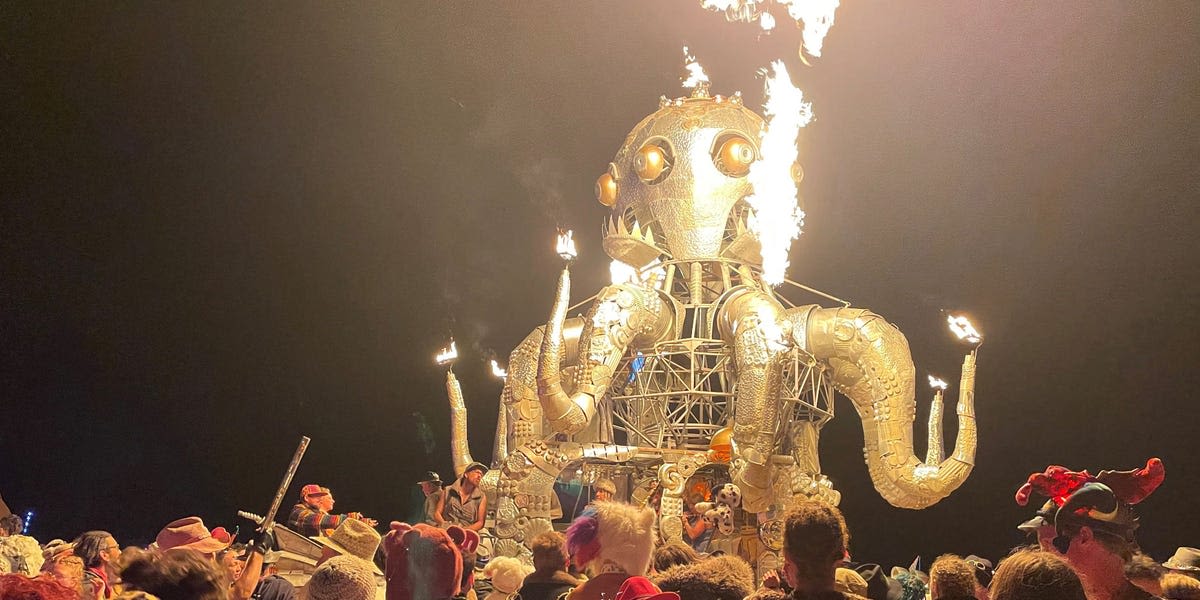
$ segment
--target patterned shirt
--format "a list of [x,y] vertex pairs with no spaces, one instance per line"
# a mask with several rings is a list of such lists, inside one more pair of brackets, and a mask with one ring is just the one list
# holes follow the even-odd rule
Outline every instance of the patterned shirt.
[[340,515],[330,514],[303,503],[295,505],[288,518],[288,527],[305,536],[315,536],[322,535],[324,531],[334,529],[348,516],[344,514]]

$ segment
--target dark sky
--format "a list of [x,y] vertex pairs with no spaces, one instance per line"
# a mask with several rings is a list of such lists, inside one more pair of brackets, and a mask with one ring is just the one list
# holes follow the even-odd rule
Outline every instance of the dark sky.
[[[797,59],[798,31],[789,25],[766,39],[686,0],[653,2],[133,3],[0,3],[0,402],[0,492],[15,510],[38,509],[35,533],[44,540],[104,527],[125,541],[147,541],[170,519],[198,513],[211,524],[234,525],[236,508],[264,511],[300,435],[314,438],[293,487],[312,481],[332,486],[342,507],[388,519],[408,515],[419,472],[450,469],[443,373],[430,359],[451,333],[459,340],[475,457],[489,456],[499,384],[485,374],[489,351],[503,355],[548,315],[558,260],[548,249],[555,224],[575,228],[582,255],[575,278],[577,300],[597,291],[608,278],[592,186],[633,124],[656,108],[659,94],[680,95],[681,46],[689,44],[712,76],[714,93],[744,92],[750,107],[762,102],[755,70],[783,56],[817,115],[801,137],[806,231],[793,247],[790,277],[879,312],[907,333],[918,370],[956,379],[961,353],[945,331],[940,308],[968,309],[987,336],[978,361],[979,467],[959,491],[928,511],[891,509],[871,487],[861,457],[861,431],[847,401],[823,434],[822,466],[843,494],[858,557],[891,565],[947,551],[996,555],[1020,541],[1013,527],[1032,510],[1015,507],[1011,494],[1028,474],[1054,462],[1077,468],[1132,468],[1157,455],[1167,463],[1167,482],[1143,507],[1142,543],[1159,559],[1198,541],[1196,453],[1198,243],[1200,125],[1200,4],[1193,2],[844,2],[821,57],[805,68]],[[430,452],[417,434],[423,421],[434,434]]]

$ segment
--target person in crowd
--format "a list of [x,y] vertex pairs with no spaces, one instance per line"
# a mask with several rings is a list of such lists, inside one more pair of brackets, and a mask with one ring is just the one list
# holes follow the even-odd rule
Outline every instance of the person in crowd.
[[737,556],[722,555],[707,558],[688,564],[677,565],[666,569],[651,577],[652,581],[664,592],[677,592],[681,598],[689,600],[741,600],[755,591],[755,578],[749,564]]
[[59,582],[53,577],[49,575],[43,575],[31,578],[21,574],[14,573],[0,575],[0,600],[79,600],[78,592]]
[[453,525],[478,532],[483,529],[486,512],[486,497],[479,485],[482,478],[488,469],[481,462],[471,462],[456,482],[445,489],[439,501],[435,516],[435,522]]
[[592,508],[574,520],[566,532],[566,544],[569,555],[573,556],[576,566],[587,571],[592,577],[574,589],[568,596],[568,600],[599,600],[603,598],[614,598],[625,580],[635,576],[645,576],[650,566],[653,551],[655,514],[653,510],[616,502],[595,502]]
[[43,561],[42,550],[36,539],[23,534],[24,526],[23,520],[15,514],[10,514],[0,518],[0,573],[14,573],[32,577],[40,571]]
[[1187,575],[1176,572],[1169,572],[1164,574],[1160,580],[1161,597],[1167,600],[1200,600],[1200,581]]
[[263,558],[263,569],[259,582],[251,596],[252,600],[297,600],[297,591],[293,584],[278,575],[276,564],[281,556],[277,550],[267,551]]
[[304,596],[309,600],[374,600],[377,586],[370,563],[354,556],[337,556],[326,561],[317,568],[305,587]]
[[425,497],[423,518],[425,523],[429,525],[440,526],[444,526],[444,521],[439,521],[437,514],[443,491],[442,481],[438,473],[429,470],[425,479],[418,483]]
[[614,481],[608,478],[602,478],[595,481],[592,487],[594,491],[593,501],[610,501],[614,500],[617,491],[616,486]]
[[652,563],[654,572],[659,573],[663,572],[674,566],[690,564],[699,561],[700,557],[691,546],[681,542],[672,542],[658,547],[655,551]]
[[489,580],[491,584],[491,592],[484,596],[482,600],[512,600],[521,588],[526,577],[531,571],[519,558],[501,556],[492,558],[484,568],[482,573],[483,577]]
[[[1034,518],[1022,524],[1020,529],[1031,529],[1037,533],[1040,549],[1060,555],[1080,577],[1089,600],[1148,600],[1155,597],[1133,584],[1125,575],[1125,566],[1138,546],[1134,534],[1138,526],[1138,519],[1132,505],[1144,500],[1162,483],[1165,473],[1161,460],[1152,457],[1143,469],[1128,471],[1104,471],[1094,477],[1086,472],[1070,472],[1061,467],[1050,466],[1044,473],[1035,473],[1017,492],[1018,503],[1026,502],[1032,492],[1037,492],[1051,499]],[[1100,477],[1111,484],[1101,483]]]
[[77,597],[82,596],[83,591],[84,571],[83,560],[74,554],[72,543],[59,539],[55,539],[47,543],[43,550],[43,558],[42,573],[50,576],[63,585],[75,590]]
[[1162,564],[1163,568],[1167,570],[1200,579],[1200,549],[1189,547],[1179,547],[1172,556]]
[[373,528],[378,525],[377,521],[364,517],[361,513],[355,512],[336,514],[332,512],[335,501],[332,492],[327,488],[314,484],[306,484],[301,491],[301,502],[294,505],[287,522],[289,528],[303,535],[312,537],[320,535],[326,535],[347,519],[361,520]]
[[420,523],[413,525],[392,521],[389,532],[382,542],[387,559],[386,570],[386,600],[449,600],[459,593],[463,577],[463,554],[473,555],[480,540],[476,532],[453,526],[442,529]]
[[932,564],[929,571],[930,583],[930,591],[932,600],[975,600],[975,589],[977,584],[974,573],[975,569],[959,556],[951,554],[945,554],[937,558]]
[[712,531],[697,506],[704,501],[704,497],[698,493],[690,493],[686,499],[686,510],[682,517],[684,537],[690,544],[695,551],[700,552],[706,551],[712,536]]
[[[156,537],[155,545],[160,552],[183,551],[195,552],[219,566],[218,554],[229,547],[229,543],[214,537],[199,517],[192,516],[175,520],[165,526]],[[261,573],[263,555],[273,547],[274,539],[271,533],[261,533],[258,541],[250,544],[250,551],[238,578],[230,580],[232,584],[229,591],[230,598],[234,600],[248,600],[257,586]]]
[[182,549],[160,552],[140,551],[126,563],[120,573],[121,579],[126,589],[146,592],[164,600],[226,600],[230,598],[229,583],[225,572],[210,558],[199,552]]
[[116,565],[121,553],[120,546],[112,535],[105,531],[87,531],[76,540],[73,549],[74,554],[83,561],[83,586],[84,596],[88,598],[110,598],[115,594],[113,584],[117,579]]
[[1159,580],[1166,570],[1152,558],[1142,552],[1136,552],[1125,566],[1125,575],[1130,582],[1154,596],[1162,597],[1162,589]]
[[829,599],[852,599],[857,597],[835,590],[835,571],[846,556],[849,540],[849,533],[843,516],[836,507],[817,500],[807,500],[796,506],[786,517],[783,546],[784,569],[783,574],[792,591],[790,598],[797,600],[812,598]]
[[972,567],[976,583],[975,588],[975,596],[976,600],[989,600],[989,589],[994,572],[994,564],[989,560],[972,554],[967,556],[964,560]]
[[[318,565],[334,556],[347,555],[353,556],[373,564],[375,554],[380,544],[382,537],[377,531],[362,521],[355,519],[348,519],[341,522],[336,529],[327,536],[319,536],[314,539],[322,546],[322,557],[317,561]],[[374,571],[382,575],[381,570],[373,566]]]
[[1058,556],[1052,553],[1039,550],[1021,550],[1002,560],[993,577],[990,593],[991,600],[1083,600],[1087,598],[1080,578],[1068,564]]
[[246,563],[242,555],[246,549],[245,544],[231,543],[223,549],[217,552],[215,559],[220,566],[225,569],[229,579],[232,582],[237,580],[244,571]]
[[522,585],[518,592],[522,600],[555,600],[562,594],[578,586],[581,582],[567,572],[568,558],[564,547],[565,539],[559,532],[549,531],[538,535],[530,542],[534,571],[526,576]]

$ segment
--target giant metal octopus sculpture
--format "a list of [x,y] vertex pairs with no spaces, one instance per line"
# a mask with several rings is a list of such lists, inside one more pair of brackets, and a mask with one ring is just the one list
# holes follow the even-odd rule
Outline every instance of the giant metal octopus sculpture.
[[[494,511],[489,523],[497,554],[527,555],[522,542],[547,529],[561,512],[553,486],[563,470],[581,463],[636,465],[629,487],[643,501],[649,485],[662,489],[659,529],[664,539],[680,538],[685,480],[703,466],[718,463],[742,492],[742,508],[767,550],[778,552],[779,518],[797,498],[820,497],[835,503],[841,498],[819,467],[819,430],[833,415],[833,390],[850,399],[863,424],[865,460],[875,489],[892,505],[916,510],[932,505],[959,487],[972,471],[977,437],[973,403],[975,350],[963,361],[955,452],[942,460],[939,392],[932,409],[926,461],[914,457],[915,371],[907,342],[899,329],[868,309],[795,304],[761,280],[761,244],[748,226],[749,166],[758,158],[764,119],[742,105],[741,96],[712,96],[701,86],[690,97],[660,100],[660,108],[635,126],[596,185],[598,201],[612,210],[604,226],[603,246],[609,257],[638,269],[630,281],[607,286],[594,296],[586,316],[569,318],[570,271],[562,269],[549,323],[536,329],[512,352],[500,403],[492,469],[482,482]],[[472,460],[467,448],[465,406],[456,378],[447,373],[453,417],[452,448],[459,473]]]

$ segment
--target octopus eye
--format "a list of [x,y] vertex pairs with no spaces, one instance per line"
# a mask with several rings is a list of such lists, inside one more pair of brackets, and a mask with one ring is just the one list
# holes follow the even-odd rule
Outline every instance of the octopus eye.
[[616,202],[617,196],[618,186],[616,181],[610,173],[605,173],[597,179],[595,187],[595,193],[598,201],[604,206],[611,207]]
[[633,161],[634,170],[642,181],[649,184],[661,181],[669,170],[672,162],[672,156],[668,145],[664,141],[649,141],[637,153]]
[[748,174],[750,166],[755,159],[756,153],[754,146],[744,138],[736,135],[732,135],[721,140],[713,155],[714,164],[720,172],[731,177],[742,177]]

